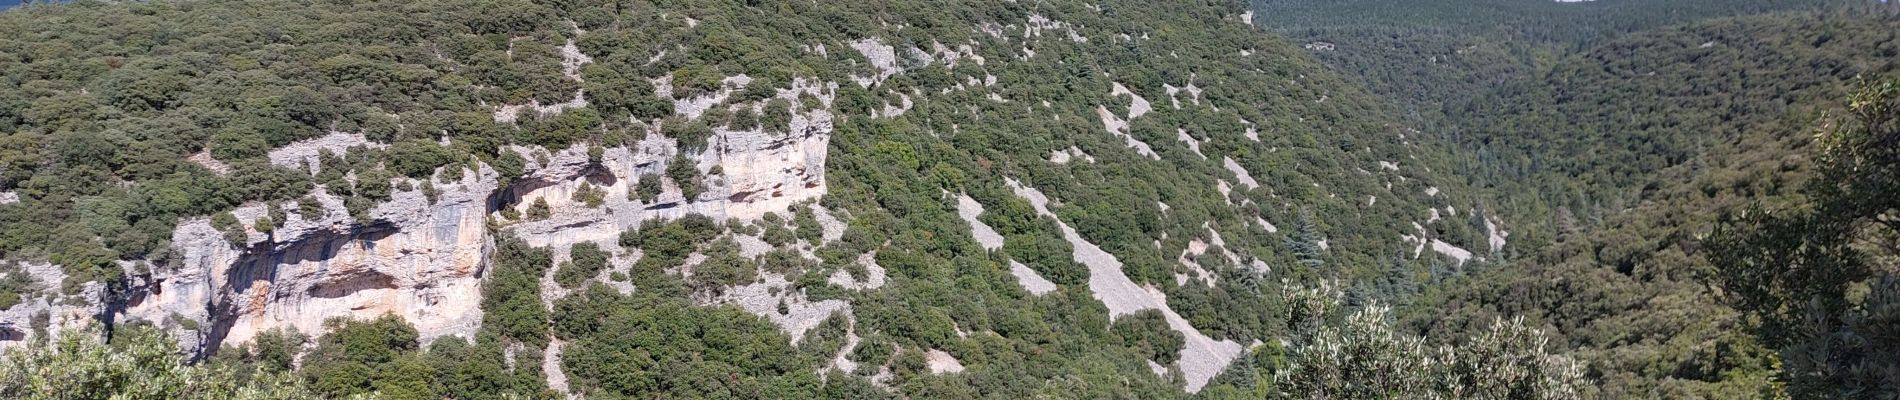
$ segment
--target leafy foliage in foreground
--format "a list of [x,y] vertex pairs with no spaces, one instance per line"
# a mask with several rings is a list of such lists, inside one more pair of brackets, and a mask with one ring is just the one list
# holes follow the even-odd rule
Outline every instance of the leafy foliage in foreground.
[[143,399],[186,398],[217,399],[279,399],[316,397],[302,386],[300,382],[282,371],[248,374],[240,378],[233,369],[209,365],[194,365],[169,336],[153,327],[127,327],[116,331],[110,344],[101,341],[97,331],[75,330],[49,342],[37,341],[11,348],[0,359],[0,397],[26,399],[122,398]]
[[1845,118],[1832,118],[1818,137],[1817,176],[1801,189],[1806,200],[1786,208],[1755,208],[1725,219],[1708,241],[1708,256],[1715,267],[1708,275],[1721,289],[1722,299],[1757,320],[1755,328],[1765,345],[1779,350],[1783,367],[1778,376],[1795,398],[1891,398],[1900,395],[1900,317],[1900,268],[1893,263],[1900,249],[1900,155],[1900,80],[1866,85],[1851,97]]
[[1214,398],[1242,397],[1243,393],[1271,399],[1343,398],[1348,399],[1403,398],[1414,399],[1588,399],[1597,392],[1584,375],[1584,365],[1548,349],[1546,335],[1519,319],[1499,320],[1458,346],[1428,344],[1425,338],[1397,330],[1387,314],[1389,307],[1375,304],[1352,310],[1342,306],[1344,293],[1328,284],[1310,288],[1286,287],[1281,293],[1286,298],[1288,326],[1295,328],[1287,339],[1290,347],[1269,346],[1230,368],[1222,378],[1227,382],[1207,394]]

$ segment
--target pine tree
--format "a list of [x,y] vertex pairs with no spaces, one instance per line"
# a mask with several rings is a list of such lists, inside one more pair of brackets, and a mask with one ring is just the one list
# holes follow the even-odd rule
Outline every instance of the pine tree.
[[[1707,253],[1715,267],[1709,275],[1729,304],[1758,318],[1757,335],[1769,346],[1781,350],[1782,378],[1788,395],[1797,398],[1891,398],[1900,394],[1900,344],[1900,275],[1878,259],[1892,256],[1900,246],[1900,220],[1893,217],[1900,208],[1900,145],[1900,81],[1866,85],[1850,99],[1851,119],[1825,125],[1820,136],[1819,175],[1803,190],[1812,202],[1788,209],[1755,208],[1726,220],[1709,238]],[[1853,288],[1863,285],[1869,289],[1865,298],[1852,299]]]
[[1313,268],[1323,266],[1323,249],[1320,244],[1322,239],[1312,213],[1310,210],[1302,210],[1296,223],[1293,234],[1285,237],[1284,243],[1296,258],[1300,264]]

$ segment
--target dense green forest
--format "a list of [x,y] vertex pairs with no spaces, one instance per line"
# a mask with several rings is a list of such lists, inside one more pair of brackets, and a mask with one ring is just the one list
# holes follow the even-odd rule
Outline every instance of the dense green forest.
[[[1892,80],[1899,22],[1888,9],[1875,8],[1774,14],[1713,20],[1634,33],[1563,56],[1531,78],[1504,84],[1446,108],[1440,128],[1464,146],[1468,176],[1493,191],[1500,206],[1519,226],[1512,239],[1528,248],[1512,261],[1431,287],[1404,315],[1405,324],[1430,337],[1459,337],[1482,331],[1494,317],[1520,315],[1544,327],[1591,366],[1591,377],[1615,397],[1733,398],[1771,393],[1794,372],[1785,346],[1752,334],[1756,318],[1724,301],[1736,289],[1714,287],[1729,275],[1714,267],[1706,239],[1723,218],[1759,204],[1781,209],[1808,197],[1798,192],[1814,177],[1813,137],[1818,124],[1846,111],[1848,94],[1862,81]],[[1859,274],[1850,286],[1879,288],[1876,275]]]
[[[580,147],[593,156],[657,139],[695,152],[712,146],[720,132],[755,129],[786,136],[788,113],[815,109],[834,114],[822,200],[757,220],[719,220],[697,215],[645,222],[605,243],[540,248],[513,237],[515,228],[557,216],[545,197],[521,206],[492,196],[486,232],[494,235],[481,282],[480,327],[471,337],[428,337],[400,317],[329,321],[317,332],[269,331],[250,341],[187,354],[116,346],[211,329],[185,317],[111,322],[103,343],[72,333],[48,342],[43,320],[25,328],[38,344],[84,350],[11,353],[0,369],[8,393],[85,396],[27,376],[106,376],[97,390],[240,397],[377,395],[394,398],[704,397],[1165,398],[1189,396],[1302,398],[1318,393],[1517,393],[1540,398],[1576,398],[1592,391],[1571,358],[1539,349],[1540,330],[1502,319],[1483,341],[1422,350],[1421,337],[1395,334],[1384,306],[1491,257],[1501,245],[1486,242],[1495,218],[1450,171],[1449,143],[1400,125],[1393,109],[1281,39],[1243,22],[1240,2],[1080,2],[458,1],[385,2],[240,0],[30,4],[0,14],[0,193],[0,259],[57,265],[64,280],[0,286],[21,299],[69,304],[121,301],[148,279],[187,268],[172,234],[181,220],[204,218],[238,251],[292,217],[325,212],[317,193],[336,195],[358,227],[384,225],[372,210],[407,192],[432,194],[460,171],[495,171],[504,190],[532,190],[523,174],[554,149]],[[806,297],[851,305],[803,334],[791,334],[757,313],[709,299],[771,275]],[[611,199],[699,198],[723,174],[676,157],[622,194],[584,185],[572,198],[585,209]],[[1117,316],[1090,282],[1103,274],[1122,275],[1165,306]],[[334,132],[360,133],[373,145],[321,153],[305,165],[273,163],[270,152]],[[986,249],[959,213],[959,193],[980,205],[1002,244]],[[1369,334],[1415,350],[1344,360],[1331,354]],[[1191,342],[1234,347],[1240,362],[1188,366]],[[838,83],[833,100],[777,99],[777,92],[807,81]],[[1366,386],[1367,373],[1443,361],[1391,387]],[[846,287],[829,277],[871,274],[861,258],[889,275],[881,288]],[[1012,272],[1015,262],[1049,279],[1054,291],[1028,293]],[[503,105],[567,104],[578,93],[584,107],[497,116]],[[1121,271],[1095,274],[1079,260],[1090,249],[1114,258]],[[815,205],[846,220],[837,239],[816,226]],[[1535,367],[1540,373],[1496,375],[1469,367],[1503,362]],[[679,100],[729,91],[706,110],[681,110]],[[264,218],[242,221],[231,210],[250,204],[267,208]],[[756,235],[771,250],[748,256],[738,241]],[[107,288],[99,299],[80,289],[96,281]],[[891,61],[854,47],[894,49]],[[1417,252],[1428,238],[1451,251]],[[1459,213],[1420,224],[1440,208]]]
[[[879,33],[870,16],[920,18],[901,5],[868,8],[783,6],[815,16],[786,20],[763,18],[764,5],[714,3],[703,8],[705,28],[659,18],[684,4],[628,5],[484,2],[452,12],[422,12],[434,4],[370,4],[345,12],[325,3],[276,11],[264,3],[80,3],[19,7],[0,20],[15,35],[5,43],[6,70],[0,186],[20,201],[0,209],[0,254],[15,259],[46,259],[63,266],[80,282],[122,275],[118,261],[167,262],[170,226],[181,216],[211,215],[245,202],[293,203],[317,185],[344,196],[356,215],[401,189],[371,178],[427,178],[436,166],[484,163],[511,177],[525,161],[499,145],[513,143],[559,148],[578,141],[612,145],[638,140],[652,129],[690,146],[708,134],[705,120],[675,121],[645,76],[672,76],[686,95],[718,87],[718,77],[750,71],[765,89],[805,76],[840,81],[869,67],[844,51],[821,56],[767,44],[837,41]],[[1383,140],[1394,132],[1379,104],[1335,76],[1321,72],[1278,39],[1245,33],[1243,25],[1111,45],[1113,37],[1172,25],[1133,22],[1141,7],[1084,13],[1103,22],[1087,25],[1102,41],[1045,41],[1047,57],[990,66],[928,64],[873,91],[847,85],[838,88],[842,113],[864,112],[894,100],[904,87],[933,90],[961,83],[955,78],[994,73],[1004,97],[1051,100],[1050,113],[1091,114],[1081,100],[1107,94],[1108,78],[1050,78],[1054,70],[1115,71],[1118,79],[1159,102],[1166,82],[1203,84],[1209,102],[1232,104],[1222,108],[1159,109],[1132,125],[1133,136],[1150,143],[1176,143],[1168,127],[1186,127],[1211,141],[1203,153],[1227,153],[1272,188],[1225,200],[1214,190],[1218,163],[1179,146],[1158,146],[1161,162],[1143,162],[1103,135],[1087,135],[1089,118],[1044,120],[988,113],[1021,113],[964,91],[919,105],[915,115],[893,120],[858,119],[844,125],[834,150],[841,176],[853,177],[829,203],[889,210],[922,209],[921,198],[855,199],[856,182],[872,178],[962,186],[985,203],[1002,203],[993,175],[1015,176],[1077,203],[1062,210],[1096,243],[1141,257],[1172,258],[1145,245],[1170,228],[1174,238],[1199,236],[1201,220],[1220,218],[1233,247],[1266,257],[1280,241],[1241,230],[1244,215],[1292,224],[1307,209],[1318,227],[1349,245],[1338,264],[1371,267],[1406,232],[1401,223],[1351,224],[1356,217],[1386,223],[1435,202],[1458,204],[1455,182],[1430,180],[1434,166],[1423,166],[1395,193],[1442,185],[1450,200],[1388,195],[1364,212],[1344,193],[1380,191],[1381,181],[1352,171],[1431,148]],[[558,44],[570,38],[597,61],[579,71],[591,108],[507,125],[488,118],[495,104],[562,101],[580,84],[562,76]],[[266,162],[266,151],[332,130],[362,132],[373,141],[392,144],[322,159],[322,173],[312,175]],[[1045,148],[1077,146],[1103,161],[1047,168]],[[1147,218],[1124,218],[1129,196],[1152,198],[1172,206],[1167,217],[1152,206],[1135,209]],[[1447,242],[1480,244],[1475,227],[1455,223],[1444,234]],[[1171,19],[1212,20],[1235,5],[1208,5],[1198,13],[1169,12]],[[962,148],[958,161],[921,159],[941,145]],[[998,6],[1017,15],[1076,10],[1050,6]],[[692,52],[665,51],[652,43],[684,43],[724,46]],[[966,27],[942,28],[940,41],[977,40]],[[982,47],[992,60],[1019,57],[1000,44]],[[993,7],[965,6],[967,20],[984,21]],[[979,115],[934,105],[963,103],[987,105]],[[1241,119],[1260,131],[1261,142],[1241,140]],[[891,40],[923,44],[929,36],[914,29]],[[193,19],[225,19],[245,28],[235,31]],[[905,167],[913,172],[858,173],[873,167]],[[927,141],[892,133],[941,132]],[[1246,58],[1217,49],[1258,49]],[[1138,57],[1159,52],[1185,57]],[[192,162],[194,154],[217,163]]]
[[[1,327],[0,396],[16,398],[838,398],[1891,398],[1896,377],[1895,187],[1900,18],[1887,5],[1819,9],[1822,1],[1349,2],[1123,1],[810,2],[755,0],[440,0],[408,1],[168,0],[31,4],[0,13],[0,312],[52,305],[98,305],[96,320],[56,335],[46,312]],[[323,319],[320,330],[267,329],[247,341],[218,342],[222,321],[112,319],[157,287],[151,277],[191,273],[179,226],[208,222],[219,250],[272,259],[272,231],[340,204],[352,232],[390,226],[375,210],[415,192],[431,207],[441,186],[490,172],[500,181],[479,207],[479,299],[480,321],[467,336],[432,335],[401,315]],[[812,126],[807,112],[826,115],[823,196],[750,219],[688,213],[647,219],[681,203],[739,201],[718,189],[734,173],[705,163],[737,131],[784,139]],[[552,244],[523,230],[579,211],[633,220],[602,239]],[[524,199],[562,148],[585,154],[587,175],[569,197]],[[632,175],[598,182],[607,153],[643,151],[656,141],[680,150]],[[368,143],[285,163],[272,152],[337,133],[361,134]],[[730,300],[739,291],[797,292],[764,312]],[[815,304],[837,305],[800,330],[781,323]],[[1102,292],[1117,277],[1154,306],[1127,311],[1128,293]],[[633,217],[602,205],[636,200]],[[245,222],[242,207],[266,209]]]
[[1566,56],[1630,33],[1710,18],[1816,8],[1846,3],[1838,0],[1691,0],[1687,1],[1601,0],[1574,2],[1499,0],[1461,0],[1422,2],[1395,0],[1254,0],[1258,23],[1300,44],[1330,44],[1324,49],[1308,48],[1313,56],[1330,67],[1355,78],[1377,95],[1397,102],[1429,129],[1440,129],[1438,115],[1441,107],[1455,107],[1464,100],[1487,93],[1496,86],[1538,78],[1548,69],[1566,65]]
[[[1431,286],[1399,313],[1406,330],[1446,341],[1483,332],[1498,317],[1525,316],[1590,366],[1588,374],[1608,396],[1630,398],[1879,397],[1893,372],[1890,357],[1842,356],[1853,353],[1891,354],[1878,339],[1837,339],[1882,337],[1865,323],[1880,320],[1883,285],[1884,245],[1850,246],[1870,263],[1800,261],[1807,251],[1772,252],[1776,245],[1842,240],[1878,242],[1888,234],[1850,221],[1886,211],[1835,211],[1838,221],[1793,223],[1799,211],[1841,201],[1816,198],[1837,185],[1881,186],[1825,176],[1838,148],[1815,148],[1838,125],[1879,125],[1879,84],[1848,100],[1862,86],[1893,79],[1900,47],[1891,6],[1828,2],[1453,2],[1441,3],[1256,1],[1262,24],[1308,44],[1315,57],[1408,110],[1409,119],[1460,144],[1460,169],[1516,223],[1513,259]],[[1791,328],[1788,314],[1817,294],[1812,330]],[[1824,279],[1805,272],[1765,272],[1804,263],[1828,270]]]

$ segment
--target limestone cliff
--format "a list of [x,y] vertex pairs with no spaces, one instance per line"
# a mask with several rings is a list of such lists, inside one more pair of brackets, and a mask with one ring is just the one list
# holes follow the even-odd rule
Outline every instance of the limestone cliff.
[[[337,317],[368,318],[391,312],[409,319],[424,336],[469,335],[480,322],[480,278],[492,240],[484,226],[489,196],[498,187],[495,171],[485,167],[480,172],[464,171],[460,180],[434,183],[439,193],[432,203],[420,190],[400,192],[370,211],[372,222],[357,222],[344,208],[341,200],[319,188],[311,195],[323,205],[318,215],[308,218],[292,211],[283,226],[267,234],[248,229],[248,240],[240,246],[230,243],[204,217],[184,222],[174,232],[173,241],[180,264],[137,279],[127,296],[121,318],[160,321],[173,313],[198,322],[201,330],[183,333],[187,346],[205,350],[223,343],[241,343],[270,328],[294,328],[304,332],[321,332],[324,320]],[[264,204],[242,207],[232,213],[247,224],[266,215]]]
[[[204,217],[183,221],[171,238],[179,264],[133,278],[114,319],[155,321],[172,328],[187,348],[203,352],[227,343],[242,343],[269,329],[292,328],[308,333],[323,332],[323,322],[334,317],[365,318],[391,313],[407,318],[426,339],[449,335],[468,337],[481,325],[481,278],[495,239],[488,225],[490,218],[500,219],[497,207],[522,207],[543,199],[552,211],[548,219],[510,224],[504,230],[535,245],[562,248],[584,241],[611,243],[619,233],[649,219],[675,218],[692,213],[748,220],[824,194],[823,167],[831,128],[830,113],[818,110],[794,116],[792,134],[720,130],[701,153],[688,155],[702,172],[722,171],[707,178],[708,192],[687,200],[673,186],[652,204],[641,204],[625,195],[642,176],[655,180],[680,150],[674,140],[653,134],[633,147],[606,148],[598,164],[592,161],[584,144],[557,151],[525,147],[509,148],[530,160],[545,159],[503,188],[494,169],[439,171],[432,185],[438,192],[433,201],[420,190],[400,191],[372,209],[368,223],[352,218],[340,199],[318,187],[311,195],[323,205],[319,214],[308,218],[293,210],[282,226],[267,234],[248,227],[267,213],[266,204],[247,205],[231,212],[247,227],[245,244],[233,244]],[[606,191],[606,201],[596,208],[573,200],[573,193],[584,184]],[[306,158],[299,152],[284,150],[290,163]],[[329,137],[313,143],[326,146],[339,138]]]

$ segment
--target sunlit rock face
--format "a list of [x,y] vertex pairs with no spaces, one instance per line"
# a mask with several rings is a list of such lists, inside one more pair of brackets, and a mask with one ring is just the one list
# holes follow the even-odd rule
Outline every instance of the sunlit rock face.
[[[632,146],[604,148],[597,163],[583,144],[557,150],[523,147],[511,148],[526,159],[546,158],[546,163],[535,166],[501,195],[517,212],[524,213],[537,202],[545,202],[551,211],[549,219],[518,223],[509,230],[533,246],[563,246],[586,241],[611,242],[616,236],[648,219],[671,219],[699,213],[720,221],[730,218],[751,221],[771,212],[786,212],[793,204],[822,197],[827,191],[824,175],[827,149],[833,129],[833,114],[827,111],[838,87],[835,83],[819,84],[799,79],[788,89],[779,89],[778,98],[789,100],[794,110],[808,107],[801,101],[817,99],[811,110],[792,113],[787,132],[716,129],[703,149],[682,149],[674,139],[652,134]],[[669,164],[683,155],[704,178],[705,192],[686,199],[676,183],[664,180],[662,193],[649,204],[628,197],[641,179],[662,179]],[[604,192],[601,204],[593,207],[576,200],[574,194],[585,186]]]
[[[49,335],[55,337],[80,331],[92,324],[107,311],[102,302],[86,300],[99,299],[106,291],[105,285],[97,282],[89,282],[79,285],[77,292],[70,295],[58,296],[25,295],[19,304],[0,311],[0,350],[26,343],[36,335]],[[43,288],[43,292],[59,292],[63,287],[68,276],[61,266],[42,262],[16,263],[17,273],[23,274],[31,281]]]
[[[480,323],[480,280],[492,242],[485,225],[488,197],[496,189],[496,172],[484,167],[481,172],[465,171],[460,180],[434,183],[439,195],[433,203],[419,190],[395,193],[392,199],[371,209],[369,223],[355,221],[343,207],[341,200],[319,189],[311,195],[324,206],[310,219],[291,209],[283,226],[268,234],[247,228],[248,239],[241,246],[230,242],[204,218],[184,221],[172,235],[179,264],[138,280],[126,298],[121,319],[157,321],[180,317],[196,321],[199,330],[180,332],[189,346],[204,351],[225,343],[242,343],[271,328],[294,328],[305,333],[320,333],[325,320],[338,317],[362,319],[391,313],[407,318],[426,339],[445,335],[470,336]],[[248,205],[232,212],[245,225],[267,214],[264,205]]]
[[[516,235],[531,245],[564,248],[580,242],[612,243],[622,231],[637,228],[642,221],[700,214],[719,219],[753,220],[826,194],[824,167],[833,118],[827,108],[837,85],[799,81],[779,95],[794,102],[814,98],[823,103],[793,115],[787,132],[716,130],[703,149],[682,150],[675,140],[654,134],[634,145],[601,149],[598,160],[584,143],[565,149],[512,146],[505,149],[532,161],[524,173],[504,186],[494,169],[439,171],[431,184],[437,193],[433,201],[420,189],[422,180],[395,179],[417,189],[396,192],[361,221],[349,214],[342,199],[319,188],[310,193],[322,210],[307,218],[287,202],[285,223],[268,234],[254,229],[253,222],[269,215],[267,204],[248,204],[231,212],[245,228],[246,243],[234,244],[205,217],[183,220],[172,236],[175,264],[135,278],[114,319],[154,321],[173,330],[188,349],[205,352],[222,345],[247,342],[261,333],[283,327],[318,335],[332,318],[364,319],[392,313],[414,324],[425,341],[442,336],[471,337],[481,324],[481,280],[497,235]],[[686,199],[675,182],[666,181],[664,194],[646,204],[627,195],[641,179],[662,179],[669,162],[690,161],[703,177],[704,193]],[[297,152],[280,151],[285,166],[303,167],[318,147],[338,154],[350,146],[371,144],[351,140],[361,136],[336,134]],[[490,231],[489,220],[503,221],[502,206],[524,213],[538,201],[549,205],[548,218],[505,222],[500,231]],[[602,202],[590,205],[574,196],[584,187],[602,192]]]

